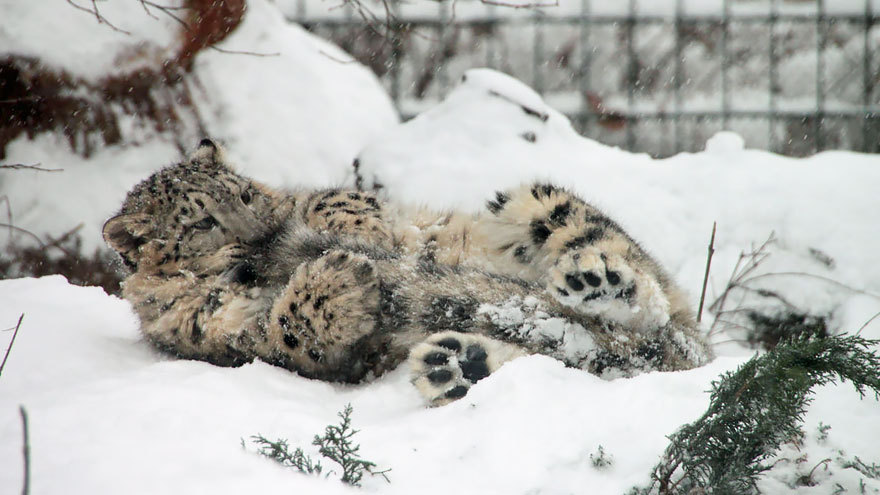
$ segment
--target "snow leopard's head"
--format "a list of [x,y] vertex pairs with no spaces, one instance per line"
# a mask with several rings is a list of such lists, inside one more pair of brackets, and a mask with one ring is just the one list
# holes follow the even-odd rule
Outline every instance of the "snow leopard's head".
[[225,163],[223,149],[209,139],[201,142],[197,150],[184,162],[160,170],[136,186],[128,194],[119,213],[104,224],[103,233],[104,241],[121,256],[125,264],[133,270],[156,268],[199,271],[200,258],[213,255],[226,246],[247,244],[265,236],[277,228],[291,209],[283,195],[236,173]]

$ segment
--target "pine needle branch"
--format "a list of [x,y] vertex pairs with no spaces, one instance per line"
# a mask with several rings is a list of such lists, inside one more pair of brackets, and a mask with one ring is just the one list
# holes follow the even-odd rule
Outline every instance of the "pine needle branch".
[[662,495],[678,495],[703,492],[749,494],[757,493],[757,478],[771,467],[765,463],[786,442],[804,435],[800,425],[812,398],[812,389],[818,385],[846,381],[851,382],[862,398],[869,389],[880,400],[880,356],[871,351],[880,341],[863,339],[857,336],[838,336],[819,338],[804,336],[780,344],[772,351],[748,361],[735,371],[726,373],[713,383],[709,408],[698,420],[681,428],[670,437],[670,444],[652,474],[652,484],[641,492]]
[[[352,408],[349,403],[338,415],[341,420],[340,425],[328,425],[325,429],[324,435],[316,435],[312,443],[319,448],[319,453],[342,467],[343,473],[340,480],[354,486],[359,486],[364,474],[368,473],[373,476],[381,476],[388,482],[386,474],[390,469],[380,471],[376,470],[376,464],[361,458],[358,453],[360,446],[353,442],[352,437],[359,431],[352,428],[351,421]],[[251,436],[252,441],[260,446],[258,453],[286,466],[295,468],[306,474],[322,474],[323,468],[319,462],[314,461],[299,448],[290,453],[287,441],[282,438],[272,442],[261,435]]]

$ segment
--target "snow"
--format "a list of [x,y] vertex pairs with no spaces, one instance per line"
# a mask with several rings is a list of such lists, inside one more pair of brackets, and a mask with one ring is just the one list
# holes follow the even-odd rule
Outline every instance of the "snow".
[[[714,221],[718,227],[707,301],[713,301],[725,287],[740,253],[774,235],[777,240],[771,247],[772,256],[763,264],[763,273],[805,272],[817,276],[767,275],[773,286],[797,305],[817,314],[828,313],[860,289],[877,298],[880,293],[880,264],[876,263],[880,234],[869,214],[880,210],[880,197],[866,184],[880,184],[880,169],[877,156],[838,151],[824,152],[805,159],[794,159],[744,147],[742,138],[730,132],[721,132],[708,141],[704,153],[683,153],[661,161],[606,146],[578,136],[565,117],[542,102],[533,91],[508,76],[486,69],[468,70],[463,81],[445,101],[370,143],[359,155],[359,170],[366,188],[378,185],[394,200],[438,208],[458,208],[477,211],[494,192],[536,180],[549,181],[566,186],[608,213],[655,255],[689,293],[695,308],[702,284],[707,246]],[[817,277],[826,277],[850,287],[844,290]],[[832,267],[821,261],[823,255],[833,260]]]
[[[25,315],[0,383],[0,493],[16,493],[21,483],[21,429],[17,407],[24,404],[29,414],[32,493],[234,493],[263,490],[328,494],[357,492],[336,481],[310,477],[282,469],[240,445],[240,439],[259,433],[271,439],[281,437],[315,455],[310,439],[327,424],[338,422],[335,413],[351,402],[362,455],[390,471],[390,484],[379,478],[365,478],[363,492],[393,494],[487,493],[492,494],[577,493],[588,487],[595,493],[623,493],[633,485],[642,485],[667,443],[665,436],[698,417],[708,405],[708,383],[744,361],[744,357],[720,357],[705,367],[686,372],[645,374],[631,379],[603,380],[540,355],[517,359],[473,387],[465,399],[441,408],[427,409],[400,369],[366,385],[343,386],[308,380],[259,362],[231,370],[198,362],[174,360],[154,353],[138,336],[136,319],[126,303],[97,289],[70,286],[61,276],[0,281],[0,326],[14,325],[21,313]],[[871,399],[861,400],[849,386],[820,388],[804,427],[814,433],[820,421],[833,427],[825,444],[810,438],[803,450],[815,463],[845,447],[849,459],[856,455],[870,463],[880,458],[875,432],[880,418],[880,406]],[[598,471],[589,461],[600,445],[614,458],[614,465]],[[853,471],[831,466],[835,480],[850,488],[859,486]],[[771,493],[791,493],[780,481],[770,477],[761,485],[779,488]],[[878,481],[866,480],[868,488],[880,488]],[[12,336],[3,331],[3,345]],[[800,493],[828,493],[803,489]]]
[[[72,74],[90,81],[96,81],[111,74],[118,74],[173,55],[172,48],[181,27],[172,18],[154,11],[155,18],[145,14],[143,6],[137,0],[117,0],[96,2],[98,11],[115,29],[106,24],[99,25],[95,15],[68,5],[60,0],[42,1],[0,0],[0,9],[4,19],[0,27],[0,54],[11,53],[38,58],[49,65],[66,70]],[[75,5],[93,11],[92,2],[85,0],[72,0]],[[179,6],[183,2],[172,0],[161,3],[171,7]]]
[[[141,338],[129,304],[94,287],[72,287],[61,276],[0,281],[0,351],[7,348],[20,315],[25,315],[0,381],[0,493],[18,493],[23,479],[19,404],[29,411],[31,493],[231,493],[249,492],[427,494],[466,493],[511,494],[618,493],[645,483],[670,434],[705,411],[711,381],[747,360],[751,352],[731,343],[715,346],[720,356],[706,366],[686,372],[646,374],[626,379],[604,380],[540,355],[517,359],[474,386],[462,401],[427,409],[402,368],[364,385],[346,386],[309,380],[260,362],[233,369],[174,359],[155,353]],[[738,135],[720,132],[707,143],[706,151],[659,160],[602,145],[577,135],[563,116],[522,83],[492,70],[474,70],[443,103],[399,126],[386,94],[360,65],[343,63],[344,53],[284,23],[272,3],[251,1],[246,22],[224,42],[223,48],[280,54],[263,58],[207,52],[195,59],[210,131],[223,138],[240,170],[276,186],[321,185],[355,180],[348,164],[357,155],[367,186],[381,184],[388,198],[440,208],[478,209],[493,191],[536,179],[561,183],[604,209],[654,254],[697,303],[712,222],[719,223],[707,302],[720,295],[741,252],[774,232],[777,239],[755,285],[783,293],[790,301],[817,314],[830,313],[836,328],[880,339],[880,311],[880,229],[876,229],[880,157],[847,152],[827,152],[800,160],[747,148]],[[104,148],[87,159],[72,154],[63,139],[44,135],[11,143],[8,161],[66,169],[62,173],[3,172],[0,185],[13,208],[15,225],[58,235],[81,221],[86,246],[99,246],[101,224],[118,206],[127,188],[157,168],[178,159],[178,151],[161,136],[146,137],[139,146]],[[856,494],[862,480],[871,494],[880,491],[880,482],[841,467],[838,458],[880,462],[880,404],[845,385],[820,388],[805,420],[806,443],[760,481],[765,493],[829,494],[837,483]],[[316,457],[311,441],[350,402],[362,456],[388,469],[390,481],[366,477],[363,490],[286,470],[240,446],[252,434],[285,439]],[[15,48],[66,63],[50,32],[44,40],[19,40]],[[792,488],[788,485],[826,457],[833,460],[816,471],[820,486]],[[3,10],[30,24],[43,7],[32,1],[33,11],[4,0]],[[534,318],[530,330],[558,335],[567,332],[564,323]],[[601,446],[615,462],[600,471],[589,462]],[[521,318],[503,306],[483,310],[511,322]],[[113,38],[94,22],[76,29],[72,12],[70,28]],[[103,13],[128,29],[109,7],[118,2],[100,2]],[[833,427],[823,442],[816,433],[820,422]],[[572,352],[589,347],[589,342],[565,342]],[[3,23],[3,47],[16,28]],[[735,333],[718,333],[717,341],[736,339]],[[714,316],[706,311],[704,325],[708,328]],[[805,454],[809,463],[793,462]]]
[[[397,113],[375,76],[361,64],[345,62],[350,58],[338,48],[311,35],[298,26],[285,23],[279,11],[265,0],[250,0],[243,23],[218,46],[224,50],[260,54],[252,55],[205,50],[196,57],[194,73],[189,79],[205,131],[228,147],[228,156],[242,173],[278,186],[333,186],[342,182],[356,153],[368,142],[398,123]],[[87,159],[72,152],[61,137],[40,134],[33,139],[23,136],[8,144],[5,163],[40,164],[44,168],[65,170],[56,174],[22,171],[0,174],[0,186],[8,200],[16,226],[38,234],[61,235],[83,222],[80,232],[86,253],[102,245],[100,226],[118,209],[128,189],[151,173],[182,158],[172,136],[156,135],[135,126],[123,129],[126,146],[101,147]],[[67,16],[47,16],[71,19],[71,31],[62,30],[29,40],[27,50],[18,44],[4,44],[2,34],[8,23],[0,25],[0,52],[39,54],[48,63],[72,72],[82,65],[101,70],[102,47],[90,44],[96,39],[124,36],[96,22],[94,16],[81,20],[80,12],[63,4],[52,8],[70,9]],[[147,16],[137,0],[98,2],[101,12],[114,22],[146,22],[158,39],[165,25]],[[43,2],[11,2],[19,7],[9,9],[10,15],[28,25],[39,24],[37,14],[44,12]],[[82,48],[95,58],[94,63],[66,56],[60,45],[80,45],[67,42],[71,38],[83,41]],[[193,123],[191,148],[204,137]],[[128,11],[116,4],[129,5]]]

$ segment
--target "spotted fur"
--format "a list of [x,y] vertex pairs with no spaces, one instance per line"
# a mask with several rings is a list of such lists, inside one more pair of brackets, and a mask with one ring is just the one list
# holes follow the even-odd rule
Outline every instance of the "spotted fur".
[[[691,368],[705,361],[710,353],[671,283],[656,263],[609,218],[565,190],[549,184],[537,184],[495,194],[483,214],[438,213],[389,205],[371,193],[342,189],[278,192],[238,174],[225,163],[222,148],[206,140],[188,160],[155,173],[130,192],[119,214],[106,222],[103,235],[132,271],[123,286],[123,296],[132,303],[147,339],[160,349],[180,356],[232,367],[257,358],[312,378],[353,383],[393,368],[408,358],[414,384],[435,406],[464,396],[469,388],[509,360],[522,354],[543,353],[602,376],[629,375],[643,371]],[[541,330],[547,322],[565,329],[560,336]],[[590,344],[572,348],[572,341]]]

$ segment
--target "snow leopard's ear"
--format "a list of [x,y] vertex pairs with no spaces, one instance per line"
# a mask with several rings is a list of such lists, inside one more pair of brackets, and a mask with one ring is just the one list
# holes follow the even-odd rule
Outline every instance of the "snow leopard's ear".
[[122,213],[110,219],[104,224],[102,233],[104,239],[108,246],[121,255],[125,264],[131,268],[136,268],[138,259],[138,248],[147,242],[147,236],[153,229],[153,219],[151,215],[140,213],[126,214]]
[[213,168],[227,165],[225,153],[223,147],[213,140],[206,138],[201,140],[195,151],[188,156],[187,162],[202,168]]

